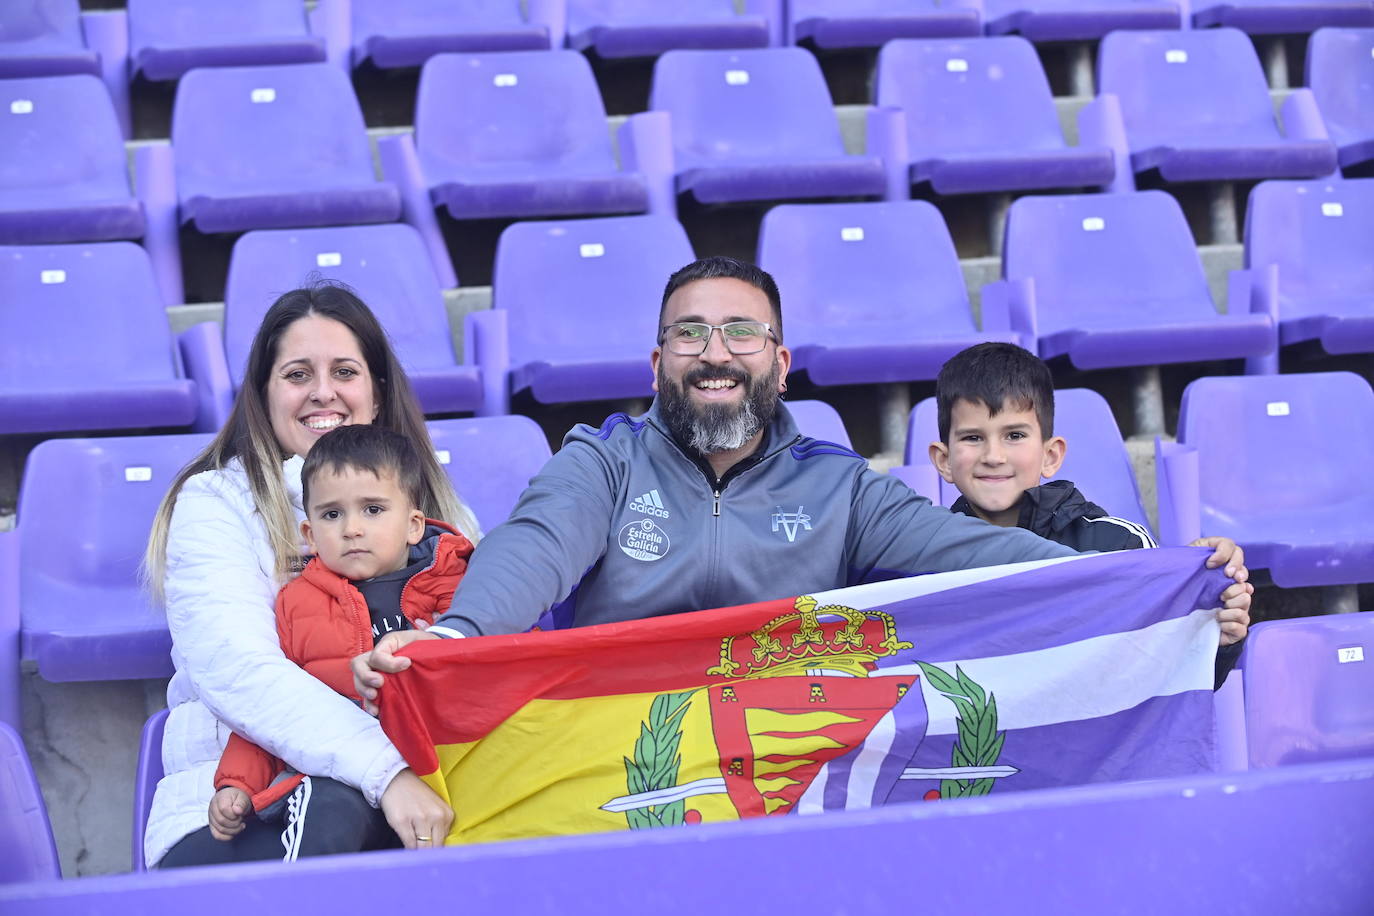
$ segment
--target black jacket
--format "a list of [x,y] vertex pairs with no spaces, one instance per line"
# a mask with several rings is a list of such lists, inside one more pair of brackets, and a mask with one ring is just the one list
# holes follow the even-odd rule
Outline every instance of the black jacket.
[[[1017,525],[1049,540],[1083,551],[1104,552],[1158,546],[1145,527],[1135,522],[1109,516],[1105,510],[1088,500],[1069,480],[1052,480],[1024,492]],[[1219,688],[1235,665],[1244,641],[1218,648],[1214,687]],[[967,499],[962,496],[950,507],[952,512],[975,515]]]

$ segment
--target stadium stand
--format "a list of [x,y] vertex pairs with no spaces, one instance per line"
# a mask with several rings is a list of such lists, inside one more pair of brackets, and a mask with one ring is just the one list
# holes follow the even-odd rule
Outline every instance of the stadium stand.
[[1006,301],[1011,325],[1044,360],[1065,356],[1080,370],[1256,356],[1270,352],[1275,345],[1273,325],[1268,315],[1246,313],[1243,302],[1232,302],[1228,314],[1217,315],[1186,219],[1175,198],[1157,190],[1122,194],[1025,197],[1013,203],[1008,217],[1002,281],[983,287],[983,308]]
[[1156,442],[1161,544],[1186,544],[1200,531],[1232,538],[1245,549],[1247,566],[1268,571],[1278,586],[1346,585],[1374,579],[1374,484],[1348,470],[1374,460],[1374,392],[1367,381],[1349,372],[1202,378],[1187,385],[1181,402],[1177,443]]
[[493,309],[469,314],[464,341],[483,373],[488,411],[507,413],[511,396],[526,391],[540,404],[650,396],[652,380],[647,357],[657,337],[655,304],[660,298],[665,278],[694,258],[686,234],[678,222],[662,216],[632,216],[584,220],[513,224],[500,235],[494,270]]
[[1115,30],[1176,29],[1181,27],[1180,7],[1176,4],[1151,0],[986,0],[984,11],[985,31],[990,35],[1017,33],[1035,42],[1076,41],[1100,38]]
[[[1245,241],[1246,264],[1256,284],[1263,310],[1274,320],[1282,347],[1314,340],[1326,354],[1374,353],[1374,261],[1368,256],[1374,243],[1374,179],[1299,182],[1279,181],[1261,182],[1251,192],[1246,212]],[[1278,372],[1278,352],[1252,361],[1251,371]]]
[[81,73],[100,75],[100,59],[97,51],[87,47],[83,33],[79,0],[9,0],[0,11],[0,78],[43,76]]
[[311,34],[304,6],[295,0],[236,0],[232,3],[205,3],[192,0],[127,0],[131,76],[140,75],[150,80],[177,80],[191,68],[204,67],[269,65],[325,61],[326,55],[324,38]]
[[1304,34],[1325,26],[1341,26],[1354,27],[1374,25],[1374,3],[1369,0],[1223,0],[1219,2],[1198,4],[1193,7],[1192,20],[1194,27],[1202,28],[1214,26],[1234,27],[1252,35],[1278,35]]
[[20,735],[8,724],[0,721],[0,886],[21,882],[61,878],[61,872],[57,852],[46,809],[36,778]]
[[197,386],[181,368],[166,320],[165,309],[146,252],[130,242],[0,248],[0,338],[7,342],[5,357],[0,360],[0,427],[8,433],[39,433],[157,427],[187,427],[198,418]]
[[982,332],[974,322],[965,283],[944,219],[931,203],[920,201],[784,205],[769,210],[762,223],[757,262],[776,279],[786,306],[784,336],[793,354],[793,372],[805,372],[816,385],[864,384],[932,379],[946,359],[968,346],[989,339],[1017,342],[1006,315],[984,311]]
[[[982,39],[899,40],[886,43],[879,56],[876,77],[876,112],[870,115],[870,151],[881,152],[889,172],[889,196],[909,185],[929,184],[939,194],[1101,186],[1111,183],[1115,170],[1112,150],[1106,146],[1069,146],[1065,143],[1047,78],[1033,46],[1022,37],[1008,36]],[[901,111],[904,124],[884,127],[882,138],[897,141],[882,147],[872,132],[876,119],[894,108]]]
[[[1057,389],[1055,396],[1054,434],[1066,438],[1069,446],[1057,478],[1072,481],[1084,495],[1112,515],[1149,528],[1148,518],[1122,437],[1107,401],[1090,388]],[[904,464],[889,471],[905,481],[915,490],[940,505],[951,506],[961,495],[955,486],[942,480],[928,458],[928,444],[939,440],[936,398],[922,400],[911,412]]]
[[651,57],[672,49],[685,48],[698,49],[767,47],[771,42],[773,25],[760,9],[772,5],[755,1],[745,4],[746,11],[738,11],[734,0],[675,0],[671,5],[655,0],[568,0],[568,47],[581,51],[594,50],[601,58]]
[[[374,310],[402,362],[423,410],[431,414],[481,409],[484,390],[477,367],[456,362],[442,290],[422,240],[415,230],[404,223],[291,230],[260,230],[244,234],[234,245],[226,284],[223,351],[235,391],[242,383],[248,352],[263,315],[280,293],[309,283],[312,276],[326,276],[346,283]],[[216,402],[226,414],[233,392],[217,393]]]
[[815,57],[798,47],[732,51],[670,51],[659,58],[654,69],[650,108],[669,115],[676,191],[706,203],[847,196],[882,195],[885,182],[880,158],[846,154],[830,96]]
[[1098,90],[1119,100],[1129,146],[1131,167],[1137,174],[1156,170],[1166,182],[1319,177],[1336,169],[1335,149],[1324,133],[1310,90],[1294,90],[1283,103],[1283,131],[1276,124],[1265,76],[1250,38],[1235,28],[1184,31],[1117,31],[1103,38],[1098,55]]
[[818,440],[830,442],[851,448],[851,442],[842,418],[837,410],[830,405],[818,400],[798,400],[787,402],[787,406],[802,434]]
[[469,0],[460,4],[445,0],[351,0],[352,65],[357,68],[366,62],[383,69],[421,66],[433,55],[446,52],[483,52],[549,49],[563,46],[562,0],[530,0],[527,11],[519,0]]
[[483,530],[490,530],[507,518],[532,477],[540,470],[551,454],[547,440],[538,425],[528,417],[518,416],[431,420],[427,425],[439,461],[449,476],[456,490],[472,510]]
[[131,860],[133,872],[142,872],[146,870],[144,851],[144,834],[157,784],[164,774],[162,758],[162,741],[169,710],[163,709],[151,715],[145,723],[141,732],[134,789],[131,840]]
[[1326,28],[1313,33],[1309,44],[1306,79],[1331,138],[1338,148],[1339,163],[1344,169],[1374,160],[1374,29],[1336,29]]
[[982,35],[980,4],[957,1],[946,3],[935,0],[787,0],[787,25],[786,44],[799,44],[807,40],[822,49],[859,48],[879,47],[891,39],[971,36]]

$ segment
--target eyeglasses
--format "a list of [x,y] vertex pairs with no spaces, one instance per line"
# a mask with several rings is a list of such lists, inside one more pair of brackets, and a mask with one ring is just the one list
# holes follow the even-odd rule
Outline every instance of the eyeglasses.
[[674,354],[688,356],[699,356],[707,349],[713,331],[718,330],[729,353],[733,355],[749,355],[763,351],[770,336],[776,340],[769,324],[756,321],[735,321],[717,325],[701,322],[679,322],[661,327],[661,344],[665,346]]

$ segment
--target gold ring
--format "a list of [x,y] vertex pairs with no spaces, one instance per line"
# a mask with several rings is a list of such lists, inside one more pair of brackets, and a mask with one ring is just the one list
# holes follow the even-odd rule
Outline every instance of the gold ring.
[[428,842],[432,842],[432,838],[429,836],[416,835],[415,839],[418,841]]

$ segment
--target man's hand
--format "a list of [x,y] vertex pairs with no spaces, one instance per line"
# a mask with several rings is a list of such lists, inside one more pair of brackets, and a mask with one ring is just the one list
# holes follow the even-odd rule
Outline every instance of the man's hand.
[[213,797],[209,806],[209,824],[212,837],[220,841],[230,841],[244,829],[246,813],[251,809],[251,799],[247,793],[237,787],[226,787],[217,791]]
[[364,709],[373,716],[378,714],[376,699],[384,681],[383,673],[396,673],[410,667],[410,658],[395,656],[396,652],[412,642],[422,639],[440,639],[439,635],[416,629],[391,632],[377,642],[372,650],[354,657],[351,661],[355,692],[362,698]]
[[1202,546],[1214,548],[1214,552],[1206,561],[1206,567],[1214,569],[1225,565],[1225,573],[1235,581],[1220,595],[1224,606],[1218,613],[1218,620],[1221,624],[1220,646],[1227,646],[1238,642],[1246,636],[1250,619],[1249,614],[1254,587],[1248,580],[1248,570],[1245,566],[1243,550],[1232,539],[1221,537],[1207,537],[1193,541],[1189,546]]
[[390,825],[407,849],[438,848],[444,844],[454,817],[453,810],[410,769],[406,768],[400,771],[385,790],[380,800],[380,807]]

